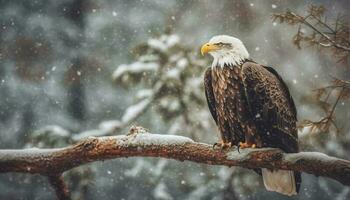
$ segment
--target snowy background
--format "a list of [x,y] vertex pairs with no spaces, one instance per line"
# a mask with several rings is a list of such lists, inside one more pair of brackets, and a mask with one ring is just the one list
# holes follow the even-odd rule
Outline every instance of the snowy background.
[[[330,18],[340,13],[347,14],[350,4],[347,0],[295,1],[269,0],[182,1],[140,0],[121,1],[109,0],[85,1],[81,0],[38,0],[34,1],[0,0],[0,148],[51,147],[63,147],[89,135],[111,135],[124,134],[132,124],[142,125],[154,133],[183,135],[202,142],[214,143],[217,139],[217,130],[206,106],[202,82],[204,70],[210,65],[210,58],[199,56],[199,47],[214,35],[221,34],[236,36],[242,40],[255,61],[274,67],[286,81],[296,102],[299,119],[317,120],[325,115],[312,99],[314,89],[329,85],[332,75],[349,81],[350,71],[344,67],[350,63],[338,63],[331,55],[306,46],[299,51],[291,41],[298,28],[273,22],[271,15],[288,9],[303,14],[311,2],[326,6]],[[169,160],[145,158],[130,158],[95,163],[83,166],[66,173],[65,177],[75,199],[257,199],[350,199],[350,188],[331,180],[304,174],[300,195],[292,198],[268,192],[264,188],[261,178],[253,172],[245,169],[201,165],[187,162],[181,163]],[[300,131],[301,150],[318,151],[350,160],[350,123],[350,106],[349,101],[341,101],[337,108],[337,122],[341,128],[341,132],[332,131],[325,133],[311,134],[305,129]],[[53,199],[54,195],[45,178],[38,176],[19,174],[0,174],[0,199]]]

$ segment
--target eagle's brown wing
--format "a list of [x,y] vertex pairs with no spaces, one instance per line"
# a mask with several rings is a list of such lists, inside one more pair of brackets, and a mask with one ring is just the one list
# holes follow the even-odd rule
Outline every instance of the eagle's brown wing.
[[242,74],[249,110],[259,132],[258,134],[262,137],[263,146],[279,148],[286,152],[298,152],[298,140],[296,123],[297,119],[297,115],[295,106],[288,89],[286,85],[276,71],[271,68],[265,67],[261,65],[250,62],[246,62],[242,67]]
[[[298,144],[298,139],[296,123],[297,121],[297,114],[294,102],[289,92],[288,88],[282,79],[274,69],[270,67],[266,67],[252,62],[245,62],[242,67],[242,75],[246,96],[251,117],[255,124],[262,143],[262,147],[270,147],[279,148],[286,152],[290,153],[299,151]],[[300,173],[296,172],[295,171],[297,190],[299,190],[301,180]]]
[[205,93],[206,97],[208,106],[213,118],[217,124],[217,119],[216,106],[214,92],[213,94],[212,77],[211,68],[209,68],[205,71],[204,80]]

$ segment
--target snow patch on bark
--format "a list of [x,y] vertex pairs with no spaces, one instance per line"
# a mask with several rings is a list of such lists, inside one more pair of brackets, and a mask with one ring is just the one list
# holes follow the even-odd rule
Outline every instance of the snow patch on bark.
[[174,135],[153,134],[147,133],[149,132],[145,132],[143,133],[137,133],[129,135],[124,135],[116,136],[117,141],[117,145],[126,146],[132,145],[139,146],[160,145],[179,145],[187,143],[191,143],[195,142],[191,139],[187,137]]
[[234,149],[226,153],[227,159],[230,160],[245,160],[250,158],[249,155],[250,153],[258,151],[266,151],[277,150],[274,148],[262,148],[264,149],[258,148],[250,148],[240,149],[238,153],[237,147],[236,149],[235,147]]
[[339,159],[332,157],[322,153],[316,152],[303,152],[302,156],[299,156],[301,155],[290,153],[292,154],[286,154],[285,159],[285,160],[289,160],[287,161],[295,163],[299,160],[302,159],[309,160],[313,160],[313,159],[318,161],[319,162],[329,162],[334,159],[335,160],[339,160]]

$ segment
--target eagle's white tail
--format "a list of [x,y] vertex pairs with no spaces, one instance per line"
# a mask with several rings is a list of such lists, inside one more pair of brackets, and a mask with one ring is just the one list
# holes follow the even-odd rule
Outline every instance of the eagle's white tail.
[[264,184],[267,190],[272,191],[273,191],[286,195],[290,196],[295,195],[297,194],[294,173],[293,171],[281,170],[276,170],[272,171],[268,169],[262,169],[262,175]]

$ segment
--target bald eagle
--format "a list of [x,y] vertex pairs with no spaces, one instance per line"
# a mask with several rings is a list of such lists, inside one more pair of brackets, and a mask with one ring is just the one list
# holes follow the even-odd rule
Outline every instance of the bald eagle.
[[[297,113],[296,108],[287,86],[279,75],[273,68],[259,64],[250,59],[249,54],[242,42],[237,38],[225,35],[219,35],[210,39],[210,41],[202,46],[201,51],[202,55],[209,53],[213,58],[212,66],[206,70],[204,80],[205,92],[209,109],[218,127],[220,135],[221,141],[216,144],[222,148],[230,147],[236,144],[239,148],[256,147],[269,147],[278,148],[288,153],[294,153],[299,151],[297,129],[296,125],[297,119]],[[284,170],[257,169],[262,176],[264,184],[267,190],[281,193],[287,195],[294,195],[298,193],[301,182],[301,177],[300,172],[296,172]]]

